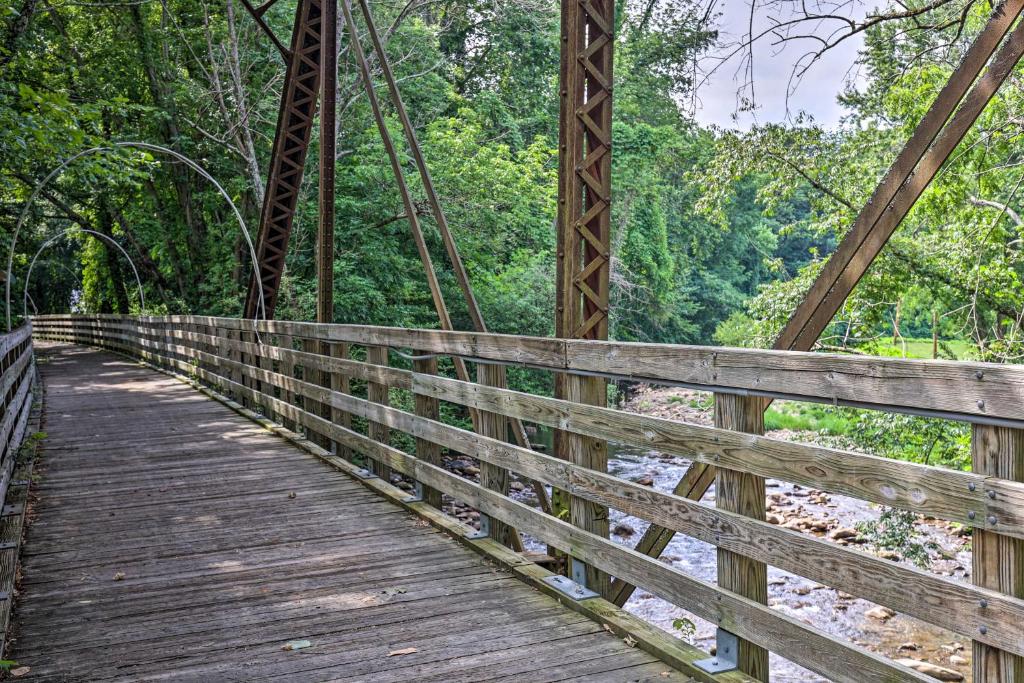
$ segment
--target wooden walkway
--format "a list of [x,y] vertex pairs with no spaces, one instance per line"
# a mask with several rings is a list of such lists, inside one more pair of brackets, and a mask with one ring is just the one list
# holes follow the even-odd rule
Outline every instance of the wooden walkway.
[[[27,680],[323,681],[684,681],[688,679],[490,564],[459,543],[349,478],[176,380],[111,355],[78,347],[39,345],[46,394],[41,472],[23,557],[23,573],[9,657],[30,668]],[[288,651],[286,643],[308,639],[309,648]]]

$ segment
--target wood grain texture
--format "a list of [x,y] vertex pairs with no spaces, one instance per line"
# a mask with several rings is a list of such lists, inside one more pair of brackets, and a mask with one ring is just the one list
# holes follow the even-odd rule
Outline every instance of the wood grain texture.
[[[977,531],[972,538],[972,574],[974,582],[978,585],[1024,599],[1024,541],[1002,535],[995,531]],[[972,432],[972,461],[975,471],[991,474],[1009,479],[1024,480],[1024,431],[993,427],[975,426]],[[976,639],[973,644],[972,668],[974,680],[989,683],[1024,683],[1024,658],[1020,652],[1014,653],[1000,650]]]
[[[27,542],[25,580],[16,615],[18,637],[10,654],[41,680],[138,681],[165,679],[207,681],[268,678],[307,681],[352,677],[376,681],[422,679],[497,681],[533,670],[526,652],[557,651],[564,677],[642,677],[657,668],[659,679],[686,683],[688,678],[535,590],[350,479],[178,381],[101,352],[62,346],[46,349],[51,361],[43,365],[47,394],[46,468],[37,489],[39,503]],[[281,649],[284,643],[305,637],[313,646],[297,653]],[[172,451],[166,446],[203,433],[211,437]],[[254,400],[254,388],[227,379],[225,385]],[[275,397],[272,403],[295,417],[308,413]],[[173,358],[167,364],[186,372],[190,363]],[[390,651],[413,647],[414,653],[389,658]],[[72,524],[84,525],[80,534],[66,533]]]
[[[716,507],[760,521],[766,520],[765,502],[766,498],[765,479],[760,476],[719,467],[717,471],[715,486]],[[719,586],[762,604],[768,603],[767,567],[765,563],[721,547],[717,551],[717,573]],[[762,434],[764,430],[763,411],[760,400],[750,397],[716,394],[714,398],[714,421],[716,427],[745,433]],[[768,650],[742,638],[739,642],[738,667],[744,672],[761,681],[769,681]]]
[[[388,405],[390,401],[390,391],[388,382],[371,381],[367,383],[367,393],[369,401],[382,405]],[[389,363],[387,347],[375,346],[366,347],[367,362],[379,366],[387,366]],[[371,438],[386,445],[390,440],[390,432],[388,427],[385,423],[370,421],[368,425],[368,433]],[[390,482],[392,472],[384,463],[373,461],[370,468],[372,472],[386,481]]]
[[[414,410],[416,415],[431,420],[440,420],[440,403],[438,399],[424,394],[414,393]],[[440,446],[433,442],[422,438],[415,438],[415,452],[417,457],[431,464],[438,465],[442,463]],[[438,369],[437,358],[419,351],[415,354],[421,357],[412,362],[414,371],[419,374],[436,375]],[[424,501],[433,507],[440,509],[442,505],[442,492],[431,487],[424,486],[423,493]]]
[[[487,461],[480,461],[480,485],[506,496],[509,492],[510,476],[508,469]],[[479,411],[479,435],[500,441],[507,441],[507,420],[503,414],[484,411]],[[506,374],[504,366],[485,364],[477,364],[477,383],[497,388],[506,388]],[[513,541],[513,534],[509,526],[499,519],[491,520],[491,536],[501,544],[512,547]]]

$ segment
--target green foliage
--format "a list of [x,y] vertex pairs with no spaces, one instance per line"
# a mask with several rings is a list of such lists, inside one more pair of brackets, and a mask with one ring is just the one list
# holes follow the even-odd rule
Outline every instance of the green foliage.
[[776,401],[765,413],[764,418],[766,431],[779,430],[810,431],[826,435],[848,435],[852,427],[849,412],[843,409],[815,404]]
[[911,560],[920,567],[927,567],[930,559],[928,551],[935,548],[935,543],[918,541],[919,535],[915,527],[916,516],[913,512],[884,506],[878,520],[860,522],[856,526],[867,542],[877,548],[897,553],[900,557]]
[[939,465],[959,470],[969,470],[971,461],[970,448],[970,425],[946,420],[872,411],[856,411],[851,428],[846,434],[856,444],[872,453],[923,464]]

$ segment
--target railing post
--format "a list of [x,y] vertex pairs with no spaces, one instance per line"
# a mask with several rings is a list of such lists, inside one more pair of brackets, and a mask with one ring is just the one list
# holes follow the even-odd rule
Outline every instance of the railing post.
[[[367,389],[368,400],[383,405],[389,405],[389,385],[375,382],[367,382]],[[388,366],[388,348],[379,346],[368,346],[366,350],[367,354],[367,362],[375,365]],[[386,425],[371,421],[368,425],[368,436],[381,443],[388,444],[390,440],[390,430]],[[392,472],[390,467],[376,461],[372,461],[371,471],[385,481],[390,482]]]
[[[766,517],[766,491],[764,478],[756,475],[718,468],[715,486],[716,507],[764,521]],[[765,564],[730,551],[719,548],[717,552],[718,586],[763,604],[767,604],[767,569]],[[753,434],[763,434],[764,430],[762,399],[728,394],[715,394],[715,427]],[[768,681],[768,650],[740,638],[737,665],[740,670],[759,680]]]
[[[324,386],[329,386],[325,373],[310,365],[304,365],[302,379],[307,382]],[[315,415],[329,417],[330,413],[329,406],[323,403],[307,398],[304,402],[304,410]],[[309,354],[320,355],[321,351],[321,343],[318,339],[308,338],[303,340],[303,351]],[[329,438],[323,434],[311,431],[307,428],[307,432],[311,441],[323,448],[327,448],[330,444]]]
[[[293,361],[285,359],[279,362],[279,373],[289,378],[295,377],[295,367]],[[293,338],[289,335],[278,335],[278,346],[289,351],[293,350]],[[280,391],[280,400],[289,404],[294,405],[294,398],[292,392],[282,389]],[[282,415],[279,415],[279,420],[282,425],[288,429],[293,430],[297,427],[294,421]]]
[[[499,492],[503,496],[508,496],[510,480],[508,470],[488,462],[480,461],[480,484],[485,488]],[[479,433],[484,436],[499,440],[503,442],[507,440],[507,417],[501,414],[484,411],[479,411]],[[503,389],[507,386],[505,366],[477,363],[477,382],[482,385]],[[506,546],[511,546],[511,529],[507,524],[492,518],[490,522],[490,537]]]
[[[607,441],[563,431],[561,442],[566,450],[565,458],[574,464],[607,473]],[[576,496],[569,496],[570,522],[575,526],[603,538],[609,537],[609,516],[607,507]],[[571,375],[564,375],[565,399],[574,402],[602,406],[606,404],[606,381],[600,378]],[[607,597],[609,593],[609,578],[607,574],[591,566],[581,564],[574,558],[570,559],[569,576],[601,596]]]
[[[433,420],[440,420],[440,403],[438,399],[420,394],[414,394],[414,410],[416,415]],[[442,461],[440,445],[425,439],[415,438],[415,450],[417,457],[426,462],[440,466]],[[413,352],[418,358],[412,362],[414,372],[423,374],[436,375],[438,371],[437,358],[418,351]],[[426,503],[438,509],[442,508],[442,492],[436,489],[423,486],[423,498]]]
[[[330,387],[333,391],[347,394],[351,393],[349,376],[342,372],[331,372],[330,377]],[[330,418],[332,422],[348,429],[352,428],[351,414],[333,406],[330,411]],[[349,359],[349,345],[345,343],[336,343],[329,343],[329,353],[332,358]],[[335,454],[347,460],[351,460],[352,452],[348,447],[336,442],[334,446]]]
[[[974,584],[1024,599],[1024,540],[975,527],[972,540],[973,580]],[[972,425],[972,468],[975,473],[1017,481],[1024,481],[1024,430],[992,426]],[[989,683],[1024,683],[1024,658],[974,640],[972,662],[974,681]],[[985,526],[998,529],[999,518],[991,515],[985,519]]]

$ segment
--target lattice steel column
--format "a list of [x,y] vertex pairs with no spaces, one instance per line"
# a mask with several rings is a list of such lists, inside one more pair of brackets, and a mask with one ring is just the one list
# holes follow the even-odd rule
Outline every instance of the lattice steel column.
[[261,218],[257,249],[258,269],[251,282],[245,308],[246,317],[256,317],[259,307],[258,286],[262,286],[267,318],[273,317],[306,159],[320,87],[321,27],[321,0],[300,0],[297,8],[288,64]]
[[[558,239],[556,336],[583,339],[607,339],[609,298],[613,42],[615,0],[562,0],[562,30]],[[607,469],[607,445],[604,441],[558,431],[555,443],[556,454],[577,464],[603,471]],[[556,396],[589,404],[604,405],[606,401],[605,380],[572,376],[556,377]],[[608,508],[577,498],[569,498],[570,518],[574,525],[601,536],[608,536]],[[607,595],[607,575],[588,567],[584,568],[573,561],[571,575],[584,580],[591,589]]]
[[559,216],[557,336],[588,339],[606,339],[608,335],[608,315],[610,254],[611,150],[614,0],[562,0],[562,37]]

